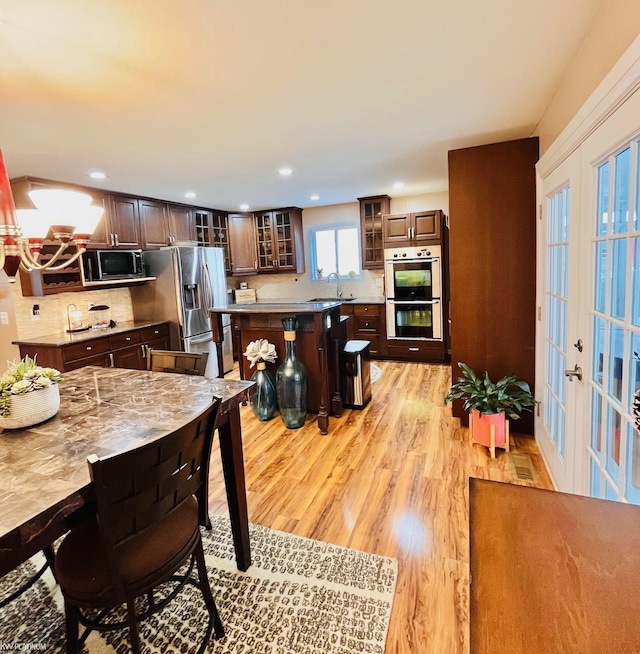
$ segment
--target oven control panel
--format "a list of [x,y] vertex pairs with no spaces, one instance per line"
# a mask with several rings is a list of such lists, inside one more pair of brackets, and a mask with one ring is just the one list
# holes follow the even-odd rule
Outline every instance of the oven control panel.
[[426,259],[441,258],[441,245],[431,245],[433,246],[411,247],[390,248],[384,250],[384,257],[386,261],[419,259]]

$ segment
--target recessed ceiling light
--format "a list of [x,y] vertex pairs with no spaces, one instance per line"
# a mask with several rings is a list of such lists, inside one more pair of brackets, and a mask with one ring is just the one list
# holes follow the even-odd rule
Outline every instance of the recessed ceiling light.
[[107,176],[104,172],[100,171],[92,171],[87,174],[93,179],[100,180],[105,179],[108,177]]
[[190,199],[196,198],[196,193],[192,191],[187,191],[189,192],[185,192],[184,197]]
[[278,170],[278,174],[282,175],[283,176],[288,176],[292,174],[292,169],[285,167]]
[[404,188],[405,186],[404,182],[398,181],[393,184],[393,188],[399,190]]
[[320,198],[320,196],[316,194],[310,196],[310,200],[315,201],[319,200]]
[[249,210],[250,206],[247,204],[245,203],[240,205],[240,210],[245,211]]

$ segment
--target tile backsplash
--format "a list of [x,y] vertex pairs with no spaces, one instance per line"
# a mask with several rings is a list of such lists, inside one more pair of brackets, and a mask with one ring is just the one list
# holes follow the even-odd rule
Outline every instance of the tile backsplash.
[[[259,275],[227,278],[227,283],[230,288],[237,288],[241,281],[247,281],[249,288],[255,288],[258,301],[291,299],[300,300],[306,300],[316,297],[334,297],[336,292],[336,282],[324,280],[311,280],[309,274],[289,274]],[[363,297],[372,298],[384,296],[384,276],[382,270],[373,270],[369,271],[363,271],[362,278],[355,280],[341,280],[340,284],[344,297]]]
[[[128,288],[103,289],[76,293],[64,293],[40,297],[23,297],[18,278],[12,291],[18,334],[18,339],[27,339],[59,332],[67,329],[67,306],[74,303],[82,313],[84,325],[90,324],[89,304],[110,306],[111,319],[117,322],[134,320],[130,293]],[[39,306],[39,317],[37,321],[32,320],[34,304]]]

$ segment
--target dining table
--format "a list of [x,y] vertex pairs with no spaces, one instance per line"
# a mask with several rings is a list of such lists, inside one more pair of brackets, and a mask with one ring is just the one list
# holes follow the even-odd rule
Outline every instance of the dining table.
[[103,457],[138,446],[167,434],[188,423],[212,403],[215,396],[221,399],[215,426],[218,436],[237,567],[244,572],[251,564],[242,437],[239,405],[247,400],[247,392],[254,382],[127,369],[94,367],[88,366],[64,374],[60,385],[60,409],[53,418],[29,428],[0,431],[0,578],[47,546],[95,511],[95,496],[86,459],[91,453]]
[[636,615],[640,593],[640,507],[626,503],[500,482],[471,478],[469,499],[470,541],[470,651],[474,654],[631,654],[640,652],[640,622]]

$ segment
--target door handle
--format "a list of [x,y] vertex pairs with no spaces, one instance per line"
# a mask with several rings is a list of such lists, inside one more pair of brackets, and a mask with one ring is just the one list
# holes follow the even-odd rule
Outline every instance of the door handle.
[[569,381],[573,381],[573,377],[577,377],[579,381],[582,381],[583,375],[582,368],[576,364],[573,370],[565,370],[564,372],[565,376],[569,378]]

